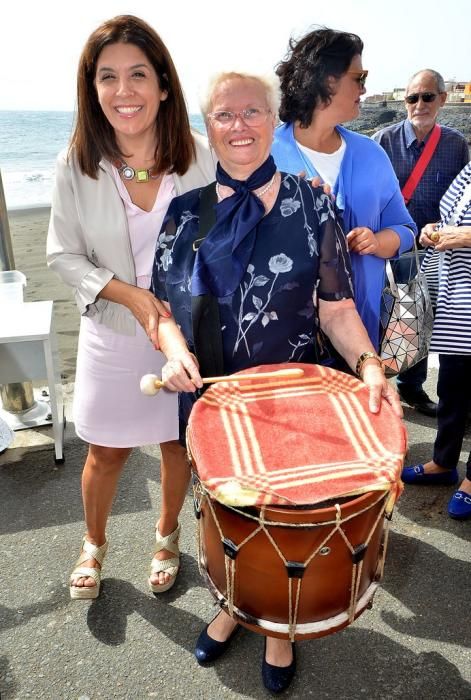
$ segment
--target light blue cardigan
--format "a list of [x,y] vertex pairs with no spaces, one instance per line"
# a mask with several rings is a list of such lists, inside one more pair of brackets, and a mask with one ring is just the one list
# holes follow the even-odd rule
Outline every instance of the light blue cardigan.
[[[393,229],[400,237],[399,254],[411,249],[417,229],[405,206],[396,176],[386,152],[369,137],[350,131],[341,126],[336,126],[346,143],[346,148],[337,180],[333,188],[336,204],[342,215],[345,233],[358,226],[367,226],[375,233],[385,228]],[[384,284],[385,260],[375,256],[352,253],[351,257],[354,280],[356,306],[374,346],[379,349],[379,322],[381,294]],[[305,171],[310,178],[318,174],[299,147],[294,137],[293,124],[283,124],[276,129],[272,153],[279,170],[295,174]]]

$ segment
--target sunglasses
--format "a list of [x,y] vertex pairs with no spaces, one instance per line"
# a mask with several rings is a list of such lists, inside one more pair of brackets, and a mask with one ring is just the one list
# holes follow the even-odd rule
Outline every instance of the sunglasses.
[[435,93],[427,92],[422,93],[416,93],[408,95],[404,98],[406,103],[411,104],[416,104],[421,98],[424,103],[431,103],[439,96]]
[[354,76],[356,81],[362,88],[365,86],[366,79],[368,75],[368,70],[364,70],[360,71],[347,71],[347,74]]

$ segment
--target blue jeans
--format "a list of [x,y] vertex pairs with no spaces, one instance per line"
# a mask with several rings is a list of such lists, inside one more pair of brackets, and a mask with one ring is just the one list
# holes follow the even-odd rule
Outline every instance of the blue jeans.
[[428,355],[409,369],[403,372],[397,376],[396,381],[398,390],[413,394],[423,390],[423,385],[426,381],[428,369]]

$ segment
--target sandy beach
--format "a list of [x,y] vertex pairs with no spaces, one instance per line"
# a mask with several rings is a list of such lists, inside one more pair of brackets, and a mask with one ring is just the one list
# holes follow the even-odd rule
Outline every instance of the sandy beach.
[[8,211],[8,216],[16,269],[24,273],[27,278],[24,301],[53,300],[56,326],[61,360],[61,371],[64,381],[73,382],[75,375],[75,364],[80,316],[74,301],[72,290],[62,283],[58,276],[48,269],[45,258],[46,240],[50,211],[49,206]]

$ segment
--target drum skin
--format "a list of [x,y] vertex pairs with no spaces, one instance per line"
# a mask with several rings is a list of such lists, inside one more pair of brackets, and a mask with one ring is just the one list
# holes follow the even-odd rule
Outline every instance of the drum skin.
[[[245,627],[262,634],[288,639],[288,633],[265,628],[255,621],[262,620],[286,625],[289,618],[289,593],[287,568],[264,531],[260,531],[241,547],[235,559],[234,602],[234,617]],[[326,554],[318,553],[307,566],[302,579],[294,579],[294,591],[301,580],[301,586],[295,639],[306,639],[324,636],[340,630],[352,621],[348,616],[352,589],[352,554],[342,536],[337,530],[325,544]],[[258,528],[258,522],[211,499],[211,509],[207,497],[202,499],[200,517],[201,563],[211,590],[227,611],[226,568],[224,547],[213,514],[218,520],[224,537],[238,545]],[[356,618],[368,605],[377,587],[370,585],[377,581],[383,539],[385,494],[372,492],[342,502],[342,529],[353,548],[364,543],[374,529],[364,556],[357,595],[359,600],[371,591],[352,617]],[[335,528],[336,508],[332,507],[308,509],[270,507],[265,509],[264,516],[267,529],[287,561],[305,562]],[[304,632],[301,626],[320,623],[319,628],[325,627],[322,623],[337,616],[342,616],[337,622],[331,620],[327,628]],[[269,520],[308,526],[297,528],[268,525]],[[258,508],[251,508],[250,513],[257,517]]]

